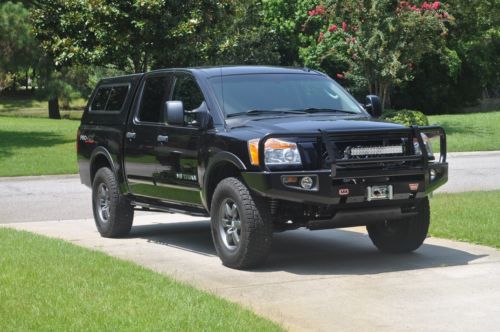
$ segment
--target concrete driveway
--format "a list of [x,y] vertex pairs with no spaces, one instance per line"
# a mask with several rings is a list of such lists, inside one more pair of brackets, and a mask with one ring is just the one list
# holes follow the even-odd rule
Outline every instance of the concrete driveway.
[[[100,237],[93,224],[89,189],[81,185],[77,176],[0,179],[0,198],[3,204],[0,214],[0,224],[58,238],[134,262],[244,305],[292,330],[338,331],[422,331],[498,331],[500,327],[500,251],[491,248],[432,238],[427,239],[425,245],[415,253],[406,255],[388,255],[380,253],[374,248],[363,229],[312,231],[300,230],[275,234],[273,251],[265,267],[251,272],[230,270],[221,265],[212,244],[208,220],[172,214],[137,213],[132,234],[127,239],[105,239]],[[440,192],[452,192],[500,189],[500,152],[457,154],[450,154],[450,181]]]
[[104,239],[98,235],[92,220],[87,220],[14,223],[8,226],[63,239],[73,243],[128,260],[244,305],[294,331],[403,331],[498,331],[500,327],[500,251],[491,248],[432,238],[427,239],[425,245],[415,253],[404,255],[389,255],[378,253],[362,229],[314,231],[300,230],[276,234],[273,251],[265,267],[251,272],[231,270],[222,266],[216,255],[211,241],[208,221],[179,215],[158,214],[138,217],[130,237],[123,239]]

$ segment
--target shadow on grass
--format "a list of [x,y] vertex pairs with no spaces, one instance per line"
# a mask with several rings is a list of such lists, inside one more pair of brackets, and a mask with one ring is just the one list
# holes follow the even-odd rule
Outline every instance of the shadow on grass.
[[[417,251],[409,254],[395,255],[381,253],[374,247],[366,234],[342,230],[333,230],[311,231],[301,229],[298,230],[274,234],[273,247],[270,255],[265,265],[253,272],[285,271],[300,275],[366,275],[399,271],[416,270],[438,267],[464,265],[486,255],[475,255],[468,252],[448,247],[425,244]],[[197,222],[146,225],[133,227],[131,237],[144,238],[155,244],[170,246],[205,256],[215,256],[216,254],[212,241],[209,221],[201,220]]]
[[8,131],[0,129],[0,158],[8,157],[14,154],[16,149],[22,148],[41,147],[49,147],[60,144],[71,142],[74,140],[69,139],[62,135],[49,132],[35,131]]

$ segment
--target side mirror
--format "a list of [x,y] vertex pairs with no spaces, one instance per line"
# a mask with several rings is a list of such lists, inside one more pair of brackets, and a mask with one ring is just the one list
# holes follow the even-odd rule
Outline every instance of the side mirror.
[[203,101],[199,107],[191,111],[187,111],[185,112],[191,120],[189,123],[189,125],[195,126],[201,129],[209,129],[213,128],[213,119],[208,110],[208,108],[205,101]]
[[164,112],[164,120],[167,124],[171,125],[182,126],[184,125],[184,109],[183,102],[181,101],[168,101],[165,103]]
[[204,102],[197,108],[193,110],[189,111],[184,110],[184,106],[182,101],[168,101],[165,103],[164,114],[164,120],[168,125],[181,126],[187,125],[197,127],[201,129],[208,129],[213,127],[213,120],[208,110],[206,103]]
[[378,96],[374,95],[367,95],[366,98],[365,105],[365,109],[374,117],[380,117],[382,114],[383,109],[382,105]]

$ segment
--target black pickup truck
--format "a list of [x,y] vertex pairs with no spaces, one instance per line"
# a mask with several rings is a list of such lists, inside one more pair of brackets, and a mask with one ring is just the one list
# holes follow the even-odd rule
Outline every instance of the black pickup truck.
[[382,251],[399,253],[412,251],[420,247],[427,235],[429,224],[429,194],[447,181],[446,136],[441,127],[407,127],[378,120],[382,110],[377,96],[367,96],[365,104],[360,104],[336,82],[324,74],[310,69],[247,66],[207,68],[170,69],[101,80],[95,89],[84,112],[77,136],[77,151],[81,182],[92,188],[93,209],[97,228],[103,237],[125,236],[131,231],[135,209],[210,216],[213,241],[217,252],[224,265],[239,269],[250,268],[262,263],[270,251],[273,233],[303,227],[313,230],[366,225],[371,241]]

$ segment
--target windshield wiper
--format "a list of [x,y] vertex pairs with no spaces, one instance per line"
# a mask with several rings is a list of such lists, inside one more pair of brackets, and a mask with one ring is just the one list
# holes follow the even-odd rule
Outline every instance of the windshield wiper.
[[250,115],[273,114],[307,114],[307,112],[303,110],[263,110],[253,109],[244,112],[240,112],[236,113],[228,114],[227,117],[232,117],[244,115]]
[[308,108],[307,109],[303,109],[299,110],[302,111],[306,113],[317,113],[324,112],[328,113],[329,112],[339,113],[350,114],[360,114],[355,112],[344,110],[335,109],[321,108]]

